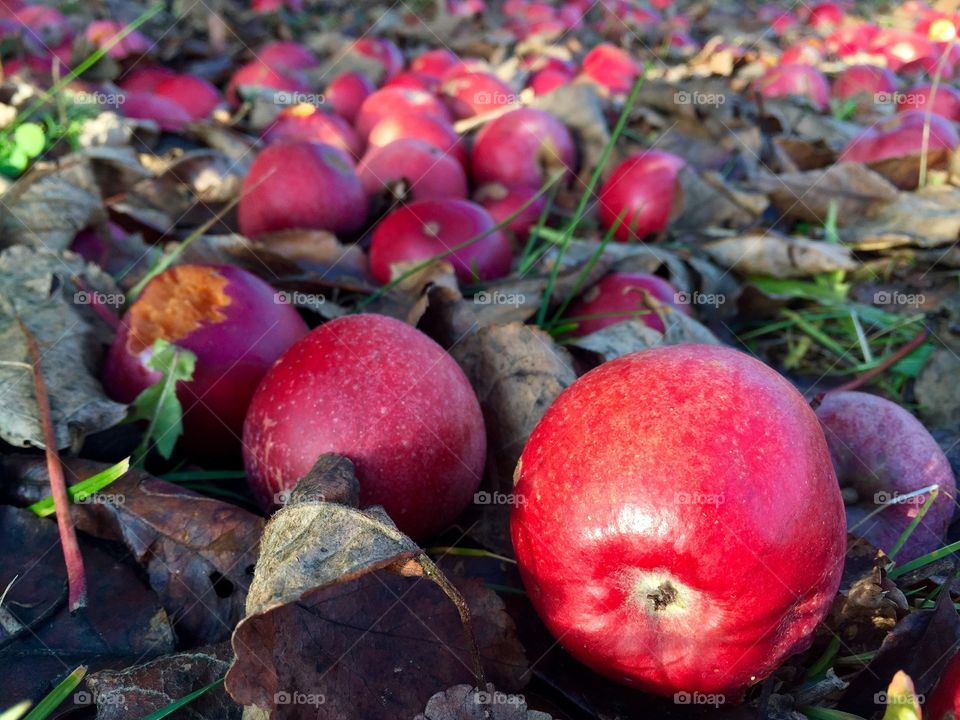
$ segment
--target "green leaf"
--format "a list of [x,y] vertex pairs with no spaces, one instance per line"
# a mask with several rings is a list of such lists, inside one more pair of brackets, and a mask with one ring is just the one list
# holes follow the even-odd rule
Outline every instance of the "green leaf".
[[42,126],[36,123],[29,122],[18,126],[14,132],[14,141],[17,147],[29,158],[34,158],[40,155],[46,147],[46,137]]
[[11,148],[0,157],[0,172],[10,177],[18,177],[27,167],[29,163],[29,157],[17,146]]
[[[130,464],[130,458],[126,458],[120,462],[84,480],[69,487],[68,492],[71,502],[78,502],[99,491],[121,477],[128,471]],[[51,495],[32,504],[27,509],[33,512],[39,517],[47,517],[54,513],[54,502]]]
[[165,718],[210,690],[216,688],[224,682],[224,678],[221,678],[195,691],[163,708],[160,709],[143,718],[142,720],[161,720]]
[[134,400],[131,420],[149,420],[148,428],[141,445],[134,454],[135,464],[141,464],[152,444],[163,457],[169,458],[177,441],[183,432],[182,417],[183,409],[176,395],[176,382],[192,380],[197,357],[191,352],[158,338],[153,345],[150,358],[147,363],[148,368],[160,372],[163,378],[145,390]]
[[25,716],[24,720],[44,720],[50,716],[76,688],[86,675],[87,670],[86,666],[80,666],[73,671],[50,692]]

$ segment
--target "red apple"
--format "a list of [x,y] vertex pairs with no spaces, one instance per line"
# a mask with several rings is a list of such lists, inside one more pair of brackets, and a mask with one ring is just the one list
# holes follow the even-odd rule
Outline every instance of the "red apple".
[[318,67],[320,63],[312,51],[302,44],[292,41],[282,41],[278,40],[267,43],[259,48],[255,54],[256,60],[264,65],[280,70],[293,71],[300,71]]
[[370,268],[373,275],[380,283],[388,283],[392,278],[391,264],[421,261],[450,252],[444,259],[452,264],[460,281],[467,282],[496,279],[509,273],[512,260],[512,252],[509,242],[501,232],[495,229],[495,222],[487,211],[472,202],[456,199],[418,201],[401,207],[388,214],[374,229],[370,250]]
[[591,80],[614,94],[628,93],[643,70],[642,65],[623,49],[610,44],[605,43],[595,46],[584,58],[582,64],[582,73]]
[[818,64],[824,60],[826,49],[821,41],[815,38],[809,38],[798,42],[785,49],[780,58],[780,63],[785,65],[802,64],[814,66]]
[[428,75],[411,71],[406,71],[396,74],[384,83],[383,87],[400,87],[430,93],[434,93],[440,88],[440,81],[435,77]]
[[685,163],[681,158],[665,151],[647,150],[629,157],[616,166],[603,184],[598,196],[598,216],[603,227],[609,229],[621,218],[614,235],[620,241],[643,238],[652,233],[659,233],[666,229],[677,201],[677,177]]
[[400,115],[384,118],[371,130],[368,139],[368,148],[383,147],[397,140],[410,138],[421,140],[454,157],[462,166],[466,167],[468,160],[467,152],[460,136],[446,120],[427,115]]
[[131,91],[154,92],[157,86],[163,81],[178,76],[173,70],[161,66],[149,65],[139,65],[121,75],[117,82],[118,86],[125,91]]
[[73,30],[68,20],[60,11],[53,7],[37,4],[28,4],[15,9],[12,14],[13,18],[22,24],[27,31],[28,36],[43,47],[50,46],[72,40],[73,36]]
[[884,56],[887,62],[887,66],[896,73],[906,64],[927,58],[937,61],[938,55],[931,41],[924,37],[909,31],[892,28],[883,28],[874,38],[870,48],[870,52]]
[[368,209],[367,199],[352,163],[344,152],[331,146],[307,141],[286,141],[269,146],[256,157],[243,183],[238,210],[240,232],[249,237],[287,229],[315,229],[348,234],[361,228],[366,220]]
[[528,85],[534,92],[534,94],[538,96],[547,94],[572,82],[573,76],[565,71],[547,68],[532,74],[528,81]]
[[193,379],[177,385],[177,395],[184,409],[182,446],[194,457],[221,461],[238,454],[246,411],[258,383],[281,354],[307,333],[307,326],[293,306],[277,301],[277,294],[266,282],[235,266],[177,265],[157,275],[127,311],[106,360],[102,380],[109,397],[124,403],[132,402],[141,392],[161,379],[160,373],[147,367],[155,340],[164,339],[197,355]]
[[898,502],[900,497],[933,485],[939,485],[939,493],[925,516],[896,556],[898,561],[909,561],[941,546],[954,509],[956,485],[950,464],[939,445],[916,418],[897,404],[878,396],[860,392],[828,392],[816,413],[823,426],[840,484],[853,487],[858,494],[858,503],[846,507],[850,533],[865,538],[878,548],[889,552],[905,529],[920,511],[930,492]]
[[161,130],[175,132],[182,131],[186,125],[192,121],[192,117],[183,106],[166,97],[147,92],[134,92],[125,92],[119,108],[125,117],[143,120],[152,120],[159,126]]
[[347,72],[339,75],[328,84],[325,93],[325,98],[336,113],[352,124],[355,121],[363,102],[377,89],[374,84],[364,73],[354,72]]
[[358,164],[357,172],[365,192],[370,196],[383,192],[385,188],[394,191],[401,185],[403,199],[416,201],[449,198],[466,198],[468,190],[466,174],[458,161],[435,147],[421,140],[408,138],[395,141],[383,147],[371,149]]
[[948,663],[936,686],[925,702],[923,709],[923,717],[929,720],[957,720],[960,716],[960,653],[956,653]]
[[265,510],[277,505],[276,493],[292,488],[324,452],[346,455],[356,465],[361,506],[382,505],[400,530],[420,540],[446,527],[467,507],[480,482],[485,462],[486,442],[483,418],[473,389],[455,361],[430,338],[406,324],[386,316],[363,314],[343,317],[321,325],[287,351],[261,383],[253,399],[244,428],[244,459],[251,490]]
[[757,89],[764,98],[778,98],[796,96],[805,98],[815,107],[820,110],[824,110],[829,106],[830,89],[827,79],[820,71],[810,65],[795,63],[786,63],[769,68],[757,83]]
[[399,48],[391,41],[384,38],[378,38],[367,36],[354,41],[349,45],[349,50],[374,60],[383,67],[384,79],[388,79],[400,72],[404,64],[404,58]]
[[397,87],[389,87],[378,90],[370,95],[361,106],[356,119],[355,127],[361,138],[367,138],[373,128],[385,118],[403,115],[426,115],[449,121],[449,114],[441,101],[429,93]]
[[683,314],[690,315],[689,306],[679,301],[683,298],[670,283],[656,275],[628,272],[614,272],[605,276],[570,305],[566,313],[567,319],[578,324],[572,335],[584,336],[628,319],[638,319],[659,332],[664,332],[664,324],[652,305],[648,300],[648,296],[657,302]]
[[454,117],[460,119],[484,114],[517,103],[517,94],[509,85],[492,74],[484,72],[474,72],[459,75],[444,82],[441,93]]
[[289,140],[315,141],[336,147],[354,157],[360,157],[363,152],[363,143],[346,120],[336,115],[329,114],[308,103],[302,103],[283,109],[262,134],[267,143]]
[[824,437],[813,411],[789,382],[758,360],[728,348],[714,345],[673,345],[623,356],[593,369],[560,394],[532,432],[516,468],[511,533],[519,569],[534,609],[560,643],[581,662],[614,680],[654,693],[699,692],[738,701],[747,687],[765,678],[793,653],[805,650],[834,600],[843,569],[846,540],[843,506]]
[[452,52],[445,48],[437,48],[423,52],[410,62],[410,71],[431,76],[441,81],[445,74],[461,64],[461,60]]
[[86,40],[96,48],[109,48],[106,53],[109,57],[119,60],[129,57],[142,55],[150,50],[153,46],[153,42],[137,30],[130,30],[125,23],[111,20],[94,20],[87,27],[84,34]]
[[943,84],[939,85],[934,93],[932,85],[927,84],[913,87],[907,90],[899,97],[897,105],[897,112],[912,110],[934,113],[953,122],[960,121],[960,92],[951,86]]
[[228,102],[235,107],[241,103],[241,90],[245,88],[258,89],[270,89],[284,93],[305,93],[309,92],[309,86],[299,71],[274,68],[257,61],[253,61],[240,67],[232,76],[227,86],[226,95]]
[[503,230],[522,242],[528,238],[531,229],[538,221],[546,203],[543,195],[538,196],[539,188],[521,185],[505,185],[501,183],[489,183],[476,189],[473,200],[488,211],[493,219],[498,224],[517,213],[516,217],[504,226]]
[[809,8],[809,13],[807,17],[807,23],[818,30],[823,31],[828,31],[840,25],[844,22],[846,15],[843,7],[837,3],[829,2],[821,2]]
[[221,102],[221,97],[217,88],[205,79],[190,75],[177,75],[161,80],[157,83],[153,91],[156,95],[170,99],[183,107],[193,120],[201,120],[207,118]]
[[539,187],[556,171],[562,171],[567,176],[573,176],[576,166],[576,148],[570,132],[562,122],[548,112],[533,108],[521,108],[501,116],[486,124],[476,135],[471,156],[472,177],[476,183],[498,182],[509,185],[523,185]]
[[252,0],[251,5],[251,9],[254,13],[261,14],[268,14],[277,13],[283,10],[288,10],[295,13],[303,12],[303,0]]
[[842,27],[830,34],[826,39],[826,45],[829,51],[841,58],[845,58],[862,53],[867,53],[875,37],[880,31],[880,27],[872,23],[861,22]]
[[860,108],[866,109],[874,105],[886,102],[885,97],[891,97],[897,88],[897,78],[889,69],[874,65],[859,64],[850,66],[837,76],[833,84],[833,97],[840,100],[855,100]]

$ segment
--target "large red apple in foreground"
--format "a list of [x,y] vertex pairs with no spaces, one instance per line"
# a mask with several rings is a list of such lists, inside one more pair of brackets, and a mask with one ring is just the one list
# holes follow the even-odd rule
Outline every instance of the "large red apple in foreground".
[[235,266],[178,265],[154,277],[126,314],[105,361],[103,384],[111,398],[129,404],[143,391],[161,379],[161,373],[147,367],[155,340],[162,339],[195,353],[197,360],[192,381],[178,383],[177,394],[184,409],[182,446],[193,456],[218,461],[238,456],[244,417],[258,383],[281,354],[307,333],[307,326],[294,307],[279,301],[275,289],[257,277]]
[[746,354],[713,345],[678,345],[639,352],[613,360],[584,375],[558,397],[531,435],[516,469],[511,531],[517,562],[532,604],[555,637],[577,659],[604,675],[647,691],[670,694],[682,691],[722,694],[735,701],[748,686],[763,679],[790,655],[809,646],[813,630],[829,610],[840,582],[846,545],[844,509],[824,437],[816,417],[801,395],[779,374]]
[[351,315],[325,323],[289,349],[265,377],[253,399],[244,428],[244,459],[251,488],[260,505],[266,509],[276,506],[275,494],[293,487],[324,452],[346,455],[356,466],[362,506],[381,504],[401,530],[421,539],[445,527],[464,510],[479,485],[485,461],[486,439],[482,414],[473,389],[455,361],[430,338],[402,322],[382,315]]

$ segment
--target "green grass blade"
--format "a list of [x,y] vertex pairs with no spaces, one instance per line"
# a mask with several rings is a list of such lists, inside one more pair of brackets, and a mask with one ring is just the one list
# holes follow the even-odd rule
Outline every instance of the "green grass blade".
[[[130,469],[130,458],[128,457],[116,464],[86,479],[68,487],[68,494],[71,502],[78,502],[106,487],[121,477]],[[32,504],[27,508],[39,517],[48,517],[54,513],[54,502],[52,496],[48,496]]]
[[939,494],[939,487],[935,487],[930,493],[917,515],[911,521],[900,536],[888,554],[888,557],[892,560],[910,537],[929,510]]
[[221,678],[199,689],[148,715],[142,718],[142,720],[162,720],[207,692],[223,684],[225,678]]
[[87,670],[86,666],[80,666],[73,671],[50,692],[25,716],[24,720],[44,720],[52,714],[76,688],[86,675]]
[[31,704],[29,701],[21,701],[20,703],[0,713],[0,720],[20,720],[29,709]]
[[960,549],[960,541],[945,546],[890,570],[888,575],[892,580],[905,574],[948,556]]

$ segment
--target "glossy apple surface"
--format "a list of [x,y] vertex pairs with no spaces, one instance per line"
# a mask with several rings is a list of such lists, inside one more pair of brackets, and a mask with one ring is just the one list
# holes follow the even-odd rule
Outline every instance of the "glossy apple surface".
[[583,336],[628,319],[638,319],[659,332],[664,332],[664,324],[647,299],[648,295],[671,310],[690,315],[689,306],[680,302],[682,297],[670,283],[660,277],[646,273],[614,272],[605,276],[570,305],[566,313],[567,320],[578,323],[573,335]]
[[471,156],[471,174],[477,184],[497,182],[509,185],[526,185],[540,188],[555,171],[570,177],[575,170],[577,158],[575,144],[571,133],[561,121],[548,112],[533,108],[523,108],[506,113],[483,126],[475,138]]
[[615,167],[601,187],[598,198],[598,215],[603,227],[609,229],[620,219],[614,236],[619,240],[641,239],[647,235],[665,230],[671,217],[677,197],[677,177],[685,163],[681,158],[665,151],[647,150],[627,158]]
[[468,191],[467,175],[457,160],[425,142],[409,138],[395,141],[381,148],[372,148],[362,159],[358,165],[357,172],[366,193],[371,196],[381,192],[401,190],[404,198],[411,201],[450,198],[465,198]]
[[363,143],[346,120],[338,115],[329,114],[311,104],[301,103],[283,109],[269,126],[264,130],[263,137],[268,144],[286,140],[314,141],[335,147],[356,158],[362,155],[364,147]]

